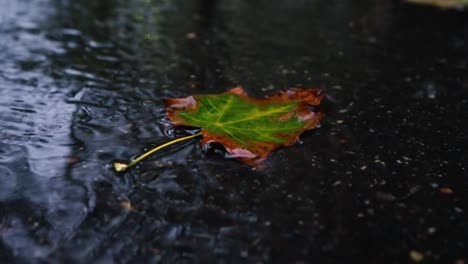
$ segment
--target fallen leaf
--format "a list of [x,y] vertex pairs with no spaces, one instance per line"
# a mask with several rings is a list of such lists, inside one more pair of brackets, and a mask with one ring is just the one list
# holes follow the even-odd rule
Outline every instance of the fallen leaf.
[[443,187],[439,189],[440,192],[446,194],[453,194],[453,190],[451,188],[447,187]]
[[311,110],[311,106],[318,106],[323,98],[318,89],[290,89],[262,99],[249,97],[241,87],[237,87],[225,93],[217,94],[196,95],[182,98],[165,99],[167,118],[176,126],[202,127],[202,144],[207,144],[215,142],[222,143],[230,157],[236,158],[255,167],[262,166],[263,162],[271,151],[283,146],[288,146],[296,142],[302,132],[315,128],[323,115]]
[[406,0],[407,2],[417,4],[422,4],[435,6],[444,9],[458,9],[468,5],[468,0]]
[[132,205],[130,201],[122,201],[120,204],[120,206],[127,210],[128,211],[133,211],[133,209]]

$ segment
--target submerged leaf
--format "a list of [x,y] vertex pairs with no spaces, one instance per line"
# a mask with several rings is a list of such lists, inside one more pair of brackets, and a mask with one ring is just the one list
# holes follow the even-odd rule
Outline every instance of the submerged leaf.
[[237,87],[225,93],[189,96],[185,98],[178,98],[165,100],[168,119],[176,126],[189,126],[202,128],[203,144],[215,142],[222,143],[230,157],[234,157],[254,166],[260,166],[271,151],[282,146],[288,146],[296,142],[302,132],[315,128],[323,114],[310,110],[311,106],[318,106],[323,98],[319,91],[314,89],[291,89],[263,99],[257,99],[248,96],[241,87]]

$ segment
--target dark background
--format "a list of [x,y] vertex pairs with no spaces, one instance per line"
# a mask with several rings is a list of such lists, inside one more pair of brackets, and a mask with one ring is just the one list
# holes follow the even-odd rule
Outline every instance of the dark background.
[[[402,263],[413,262],[462,264],[468,261],[467,173],[468,85],[468,18],[466,12],[405,4],[398,1],[214,0],[99,0],[3,0],[0,10],[0,258],[2,263],[285,263]],[[109,164],[116,159],[129,160],[146,149],[186,134],[185,130],[174,130],[164,118],[163,98],[202,93],[221,93],[240,83],[250,95],[260,96],[288,87],[322,88],[327,97],[321,108],[326,115],[321,127],[303,134],[299,144],[273,152],[265,169],[256,170],[223,156],[222,147],[201,147],[197,139],[180,144],[153,156],[128,173],[115,175]]]

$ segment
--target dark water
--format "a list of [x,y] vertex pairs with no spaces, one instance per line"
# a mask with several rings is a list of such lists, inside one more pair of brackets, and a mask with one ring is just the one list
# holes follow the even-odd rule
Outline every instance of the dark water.
[[[409,6],[392,1],[280,1],[85,0],[1,0],[0,14],[0,258],[2,263],[268,263],[404,263],[416,260],[418,253],[428,263],[464,263],[468,260],[467,173],[468,121],[468,19],[467,13]],[[186,133],[173,129],[164,119],[163,98],[224,91],[241,83],[250,94],[260,96],[285,87],[323,87],[328,97],[322,108],[328,114],[320,128],[304,134],[300,143],[272,154],[265,170],[254,170],[234,160],[225,159],[218,148],[202,148],[197,140],[187,142],[153,156],[131,172],[121,175],[114,174],[109,165],[115,159],[129,160],[144,150]]]

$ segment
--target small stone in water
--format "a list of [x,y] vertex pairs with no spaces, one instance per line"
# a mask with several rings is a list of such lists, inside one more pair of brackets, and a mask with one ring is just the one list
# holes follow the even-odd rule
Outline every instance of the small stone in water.
[[196,32],[190,32],[186,34],[186,38],[192,40],[192,39],[196,39],[198,37]]
[[424,257],[423,253],[413,250],[411,250],[409,254],[410,257],[412,261],[419,263],[420,262],[424,259]]
[[243,258],[247,258],[248,256],[248,252],[246,251],[241,251],[240,256]]

